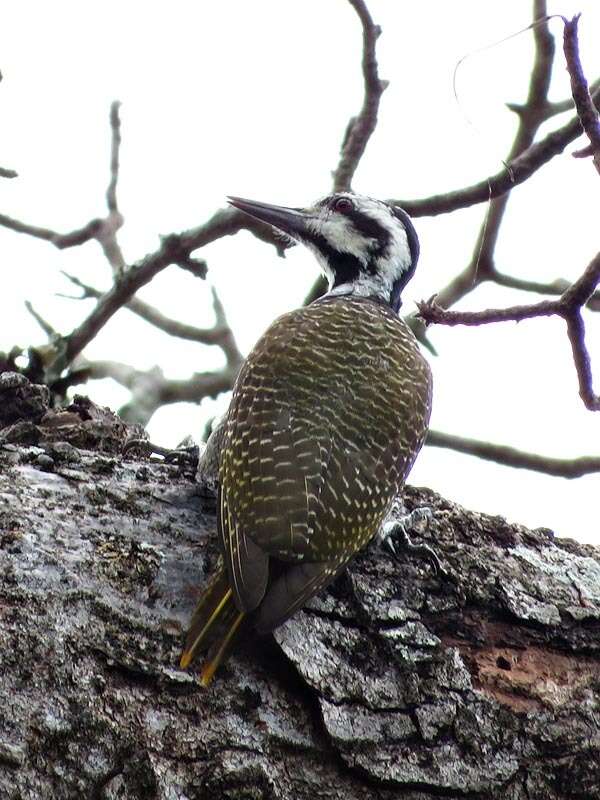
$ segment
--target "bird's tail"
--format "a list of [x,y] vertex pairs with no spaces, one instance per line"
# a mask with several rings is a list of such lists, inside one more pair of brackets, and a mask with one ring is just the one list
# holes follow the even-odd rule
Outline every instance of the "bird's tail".
[[208,649],[207,657],[202,666],[198,681],[204,686],[208,686],[212,679],[216,670],[228,655],[237,636],[245,616],[244,612],[239,612],[234,603],[232,593],[224,566],[220,565],[204,591],[193,614],[183,651],[180,660],[180,668],[187,668],[197,653]]

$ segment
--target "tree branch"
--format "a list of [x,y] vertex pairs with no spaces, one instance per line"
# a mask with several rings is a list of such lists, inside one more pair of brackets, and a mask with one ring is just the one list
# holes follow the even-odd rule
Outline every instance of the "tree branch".
[[114,272],[121,272],[125,267],[125,261],[116,236],[117,232],[123,224],[123,218],[118,209],[117,198],[117,186],[118,182],[120,135],[119,103],[115,100],[110,107],[111,142],[110,180],[106,195],[108,211],[107,217],[91,219],[84,227],[63,234],[47,228],[31,225],[6,215],[0,214],[0,225],[16,232],[21,233],[50,242],[59,249],[64,249],[79,246],[93,239],[97,239]]
[[102,219],[94,219],[89,222],[83,227],[64,234],[46,228],[30,225],[7,215],[0,214],[0,226],[5,227],[19,233],[23,233],[33,237],[48,241],[59,249],[63,249],[78,246],[96,237],[98,231],[102,224]]
[[[475,325],[511,320],[516,321],[542,316],[559,315],[565,319],[579,385],[579,393],[588,410],[600,410],[600,397],[594,394],[590,359],[585,342],[585,327],[580,308],[591,301],[600,278],[600,253],[594,258],[580,278],[562,292],[559,300],[476,312],[444,312],[446,308],[485,279],[490,279],[499,283],[518,283],[518,279],[510,280],[496,272],[493,261],[493,249],[507,199],[507,195],[490,204],[490,214],[483,226],[478,240],[479,250],[476,260],[436,296],[426,303],[418,304],[420,313],[427,323]],[[590,139],[590,146],[579,154],[593,155],[597,169],[600,164],[600,125],[581,65],[578,48],[577,27],[579,16],[570,21],[564,19],[564,51],[571,82],[574,103],[579,115],[578,120]],[[511,153],[515,152],[521,146],[527,146],[541,122],[540,115],[547,102],[547,92],[551,75],[553,49],[546,24],[536,27],[536,61],[532,75],[527,103],[520,111],[520,125]],[[537,14],[546,12],[545,0],[535,0],[534,6]]]
[[[376,129],[380,99],[388,84],[379,78],[376,56],[376,43],[382,29],[374,23],[366,5],[362,0],[348,0],[359,16],[363,31],[362,70],[364,82],[364,93],[363,104],[358,117],[352,117],[348,122],[341,147],[341,158],[333,174],[333,191],[350,191],[352,179],[372,134]],[[307,305],[322,296],[327,288],[327,281],[320,275],[314,282],[304,299],[303,305]]]
[[232,208],[218,210],[205,224],[179,234],[173,234],[163,237],[160,247],[133,265],[115,281],[113,287],[100,298],[96,306],[87,318],[70,334],[64,338],[64,348],[55,361],[54,369],[59,375],[95,336],[114,314],[131,299],[138,290],[148,283],[160,272],[169,265],[189,261],[191,252],[227,235],[233,235],[244,229],[252,231],[259,238],[282,246],[270,227]]
[[[235,338],[227,320],[223,306],[215,288],[212,286],[213,308],[215,315],[215,325],[209,328],[200,328],[166,316],[155,307],[134,296],[123,306],[155,327],[174,337],[207,345],[218,345],[223,349],[229,365],[239,367],[243,361],[243,357],[237,346]],[[104,295],[101,291],[83,282],[75,276],[62,272],[74,284],[83,291],[79,299],[94,298],[99,299]]]
[[[508,169],[504,168],[499,172],[465,188],[417,200],[405,199],[389,199],[389,203],[400,206],[408,212],[412,217],[431,216],[448,213],[496,198],[508,192],[518,185],[523,183],[554,157],[562,153],[567,146],[581,135],[581,122],[577,116],[563,126],[548,134],[541,140],[533,144],[523,153],[507,163]],[[592,97],[595,107],[600,106],[600,89],[596,89]]]
[[131,400],[119,410],[119,415],[128,422],[147,425],[154,413],[162,406],[179,402],[185,402],[198,404],[207,397],[216,398],[219,394],[231,390],[238,370],[229,366],[219,371],[210,371],[192,374],[188,379],[180,380],[167,379],[160,368],[156,366],[146,371],[136,369],[130,365],[110,360],[89,361],[81,357],[76,364],[76,372],[82,376],[82,380],[111,378],[131,392]]
[[388,84],[379,78],[376,54],[376,42],[381,33],[379,26],[375,25],[364,0],[348,0],[358,15],[363,29],[363,45],[362,68],[364,83],[364,98],[362,107],[358,116],[351,119],[347,127],[341,150],[341,159],[333,175],[333,188],[336,192],[350,190],[353,176],[366,148],[368,142],[376,127],[380,98]]
[[435,447],[450,449],[507,466],[531,470],[553,476],[571,479],[580,477],[591,473],[600,472],[600,457],[584,456],[568,459],[557,458],[526,452],[507,446],[430,430],[425,444]]
[[96,236],[106,258],[114,273],[121,274],[126,268],[126,262],[117,238],[117,233],[124,223],[124,219],[118,208],[117,191],[119,175],[119,155],[121,142],[119,109],[121,103],[115,100],[111,105],[109,118],[111,133],[110,179],[106,194],[106,199],[108,214]]
[[[575,106],[572,96],[562,101],[553,102],[549,103],[549,116],[557,115],[572,110]],[[593,97],[600,87],[600,78],[596,78],[589,86],[589,92]]]
[[577,157],[593,156],[593,162],[598,172],[600,172],[600,124],[597,111],[594,106],[580,60],[578,37],[578,24],[580,15],[576,14],[570,21],[563,17],[564,25],[564,37],[563,44],[565,57],[570,78],[573,100],[583,128],[590,142],[589,146],[573,154]]
[[117,191],[119,172],[119,154],[121,142],[119,109],[120,111],[120,101],[114,101],[111,105],[110,113],[111,141],[110,179],[106,195],[107,209],[111,212],[118,212]]
[[[557,279],[550,283],[539,282],[520,278],[502,273],[494,269],[493,276],[493,282],[499,285],[517,290],[559,296],[563,294],[572,284],[568,281],[562,278]],[[594,292],[585,305],[586,308],[593,311],[600,311],[600,292]]]
[[24,304],[27,310],[35,320],[50,340],[58,336],[59,335],[52,325],[39,314],[34,308],[30,301],[25,301]]
[[585,329],[580,310],[591,298],[600,280],[600,252],[590,263],[580,278],[565,290],[558,300],[546,300],[536,304],[515,306],[503,309],[491,309],[475,312],[453,312],[445,310],[432,298],[426,302],[418,303],[419,312],[427,324],[433,323],[451,326],[460,325],[476,326],[482,324],[507,321],[519,321],[537,317],[559,315],[567,322],[567,330],[572,349],[582,399],[589,410],[600,410],[600,397],[594,394],[592,387],[592,376],[589,356],[585,343]]
[[[547,97],[552,71],[554,52],[554,41],[548,29],[546,0],[534,0],[533,6],[535,55],[525,104],[519,107],[518,115],[519,123],[514,139],[506,158],[507,166],[506,174],[512,185],[518,183],[519,169],[515,172],[514,165],[534,148],[533,142],[540,125],[547,119],[548,107]],[[470,262],[449,284],[438,292],[437,302],[446,309],[471,291],[484,280],[493,280],[495,247],[510,195],[508,191],[492,200],[492,189],[488,186],[489,207],[477,237]]]

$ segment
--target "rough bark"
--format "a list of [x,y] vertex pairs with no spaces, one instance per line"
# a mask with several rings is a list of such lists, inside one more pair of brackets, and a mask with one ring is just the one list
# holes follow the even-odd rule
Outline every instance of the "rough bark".
[[428,565],[402,556],[396,562],[371,546],[330,589],[269,638],[244,642],[207,691],[176,667],[183,634],[197,591],[216,556],[214,516],[204,510],[199,485],[176,467],[119,453],[130,431],[112,414],[80,399],[67,411],[48,410],[46,391],[5,373],[0,379],[0,798],[55,798],[198,800],[202,798],[410,798],[501,798],[529,800],[600,797],[600,553],[597,549],[461,508],[426,489],[406,489],[405,506],[429,505],[435,516],[424,538],[435,547],[450,578],[434,578]]

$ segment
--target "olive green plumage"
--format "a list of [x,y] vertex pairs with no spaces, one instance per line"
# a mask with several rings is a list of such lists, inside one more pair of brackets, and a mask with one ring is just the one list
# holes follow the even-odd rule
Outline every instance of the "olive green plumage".
[[215,641],[201,680],[207,683],[242,622],[249,621],[261,634],[278,626],[328,583],[376,533],[405,480],[425,438],[431,407],[431,373],[409,328],[388,305],[372,299],[343,295],[330,296],[278,318],[261,338],[240,371],[226,419],[220,463],[219,530],[223,546],[225,566],[204,595],[191,626],[182,661],[187,666],[197,647],[211,639],[207,634],[217,617],[229,620],[226,635],[212,633]]

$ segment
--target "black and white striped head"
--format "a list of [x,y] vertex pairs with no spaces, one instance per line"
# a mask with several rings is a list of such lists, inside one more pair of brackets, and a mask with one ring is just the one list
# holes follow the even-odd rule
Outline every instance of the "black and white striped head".
[[372,198],[343,191],[326,197],[305,209],[281,207],[233,197],[229,198],[230,204],[254,217],[275,227],[293,239],[307,246],[315,255],[329,283],[329,294],[352,294],[384,301],[397,311],[400,307],[402,290],[414,273],[419,255],[418,237],[409,217],[402,209]]

